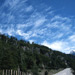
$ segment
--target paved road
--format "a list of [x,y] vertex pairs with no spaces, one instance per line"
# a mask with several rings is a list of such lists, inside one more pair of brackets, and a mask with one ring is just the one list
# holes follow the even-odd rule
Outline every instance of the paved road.
[[52,75],[73,75],[72,72],[71,68],[68,68],[64,69],[64,70],[59,72],[55,74]]

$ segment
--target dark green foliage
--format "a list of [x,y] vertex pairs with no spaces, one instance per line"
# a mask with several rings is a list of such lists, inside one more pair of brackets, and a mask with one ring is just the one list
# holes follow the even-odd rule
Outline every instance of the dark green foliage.
[[33,43],[31,45],[29,42],[22,40],[18,40],[14,37],[10,37],[9,39],[9,37],[2,34],[2,36],[0,33],[0,69],[17,69],[19,65],[21,71],[28,71],[26,70],[31,69],[34,75],[38,75],[38,68],[44,69],[42,68],[51,69],[56,69],[70,67],[74,70],[75,70],[75,56],[65,54],[57,51],[52,51],[54,50],[50,49],[47,47]]
[[40,75],[38,73],[38,69],[37,65],[34,65],[32,69],[32,71],[33,75]]

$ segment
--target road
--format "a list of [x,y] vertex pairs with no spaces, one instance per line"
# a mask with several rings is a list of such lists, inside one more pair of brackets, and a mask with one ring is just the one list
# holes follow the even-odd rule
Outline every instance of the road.
[[52,75],[73,75],[72,72],[71,68],[67,68],[55,74]]

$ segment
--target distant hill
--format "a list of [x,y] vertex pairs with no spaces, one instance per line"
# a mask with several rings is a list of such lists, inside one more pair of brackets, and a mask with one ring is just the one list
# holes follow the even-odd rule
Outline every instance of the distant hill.
[[71,67],[74,71],[75,69],[75,56],[69,54],[65,54],[58,51],[54,51],[51,49],[45,46],[36,44],[34,42],[31,44],[28,42],[24,40],[19,40],[16,38],[11,36],[11,37],[3,35],[5,34],[0,34],[0,67],[1,71],[3,69],[17,69],[19,67],[21,71],[25,71],[30,70],[35,73],[34,71],[38,72],[39,68],[40,70],[45,69],[57,69]]
[[75,55],[75,50],[74,50],[70,52],[70,54]]

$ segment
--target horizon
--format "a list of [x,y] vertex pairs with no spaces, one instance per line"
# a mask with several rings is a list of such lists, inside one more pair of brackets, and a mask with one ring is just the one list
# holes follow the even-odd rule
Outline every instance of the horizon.
[[75,3],[74,5],[75,1],[75,0],[56,0],[58,1],[52,0],[47,0],[49,1],[45,0],[1,0],[0,3],[0,33],[5,34],[7,35],[16,37],[16,38],[25,40],[30,42],[31,44],[32,42],[46,46],[54,50],[61,51],[59,52],[67,53],[67,54],[71,52],[73,50],[75,50],[75,9],[74,11]]

